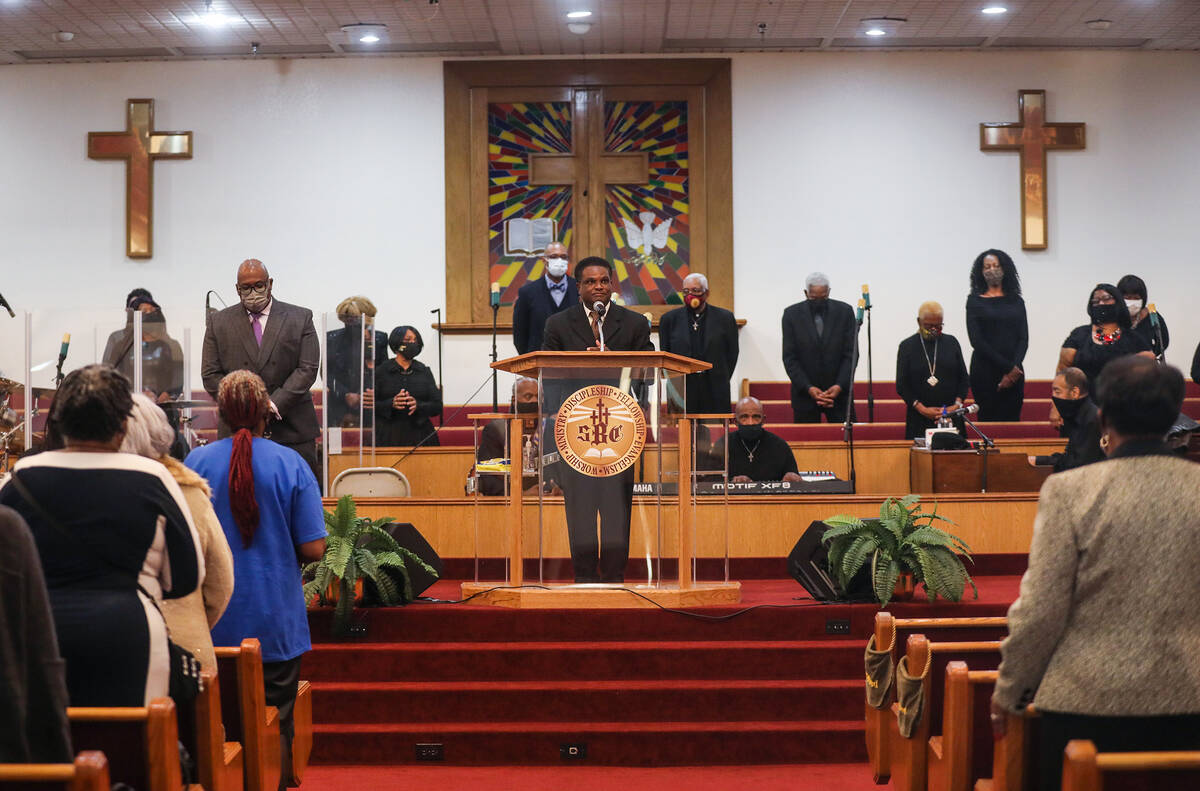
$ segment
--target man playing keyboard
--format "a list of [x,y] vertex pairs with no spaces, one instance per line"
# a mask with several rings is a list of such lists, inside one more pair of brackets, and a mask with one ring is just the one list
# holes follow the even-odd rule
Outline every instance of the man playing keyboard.
[[[734,415],[739,428],[728,435],[728,479],[734,483],[746,483],[754,481],[778,481],[801,482],[796,461],[787,442],[777,435],[765,429],[763,407],[756,397],[744,397],[737,403]],[[712,453],[715,459],[722,459],[725,454],[725,439],[721,439],[713,446]]]

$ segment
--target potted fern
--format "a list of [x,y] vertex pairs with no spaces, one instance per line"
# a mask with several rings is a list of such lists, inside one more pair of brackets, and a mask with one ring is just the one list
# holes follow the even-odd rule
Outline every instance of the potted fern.
[[935,599],[940,596],[955,602],[960,601],[968,582],[978,599],[978,590],[962,560],[970,560],[969,548],[961,539],[935,525],[935,521],[954,523],[936,513],[922,511],[919,495],[911,494],[900,499],[888,498],[881,506],[879,518],[862,519],[847,515],[838,515],[824,520],[829,527],[821,538],[828,548],[829,570],[843,590],[859,570],[869,562],[873,594],[883,607],[891,600],[904,574],[911,574],[912,584],[923,584],[928,598]]
[[414,553],[401,545],[383,528],[393,521],[389,516],[374,520],[358,516],[353,498],[347,494],[339,499],[335,510],[324,512],[327,534],[326,551],[321,559],[304,567],[305,580],[304,594],[307,604],[335,605],[333,630],[334,634],[348,634],[351,614],[365,581],[373,585],[382,606],[406,605],[413,597],[407,563],[415,563],[436,578],[437,572]]

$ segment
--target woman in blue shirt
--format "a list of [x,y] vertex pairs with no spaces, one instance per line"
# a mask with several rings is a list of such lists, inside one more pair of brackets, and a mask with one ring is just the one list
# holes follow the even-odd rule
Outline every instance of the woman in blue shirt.
[[193,450],[184,463],[207,480],[213,492],[213,506],[233,553],[235,586],[227,610],[212,631],[214,646],[238,646],[244,638],[257,638],[262,646],[266,702],[279,708],[283,760],[279,789],[284,791],[291,776],[292,713],[297,692],[301,656],[311,648],[301,577],[301,563],[319,560],[324,553],[326,530],[318,485],[307,463],[296,451],[262,438],[271,403],[263,381],[254,373],[242,370],[228,374],[218,386],[218,406],[222,418],[230,427],[233,436]]

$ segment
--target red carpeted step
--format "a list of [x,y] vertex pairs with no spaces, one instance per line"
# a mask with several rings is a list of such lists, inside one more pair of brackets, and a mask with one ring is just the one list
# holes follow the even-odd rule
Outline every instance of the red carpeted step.
[[588,765],[642,766],[847,762],[865,760],[864,727],[860,716],[858,720],[807,722],[735,722],[675,723],[602,722],[578,723],[497,721],[481,723],[358,725],[320,723],[314,726],[314,763],[396,764],[415,763],[416,743],[442,743],[446,763],[464,765],[546,765],[562,763],[560,748],[568,743],[586,744]]
[[305,678],[315,682],[347,680],[346,667],[354,666],[354,681],[465,681],[484,678],[500,678],[510,681],[589,679],[594,680],[715,679],[772,679],[796,677],[798,667],[807,679],[845,678],[847,668],[862,660],[862,639],[817,641],[733,641],[557,642],[316,644],[304,660]]
[[314,720],[324,723],[405,722],[435,723],[513,721],[591,722],[597,720],[700,722],[709,721],[717,711],[722,719],[732,721],[850,720],[862,714],[861,679],[825,680],[537,681],[313,683]]

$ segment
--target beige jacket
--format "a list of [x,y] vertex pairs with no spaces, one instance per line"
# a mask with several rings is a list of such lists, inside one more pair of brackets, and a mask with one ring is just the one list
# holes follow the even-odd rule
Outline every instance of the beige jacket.
[[204,668],[216,670],[216,662],[210,631],[224,612],[234,589],[234,571],[231,550],[211,503],[211,492],[205,480],[196,473],[173,458],[165,457],[159,460],[165,465],[181,488],[196,528],[205,562],[206,573],[202,586],[186,597],[162,601],[163,612],[173,641],[196,654]]
[[1100,716],[1144,716],[1200,713],[1200,532],[1200,464],[1170,456],[1156,455],[1115,458],[1051,476],[1041,490],[1028,567],[1020,586],[1020,596],[1008,612],[1010,635],[1004,640],[995,700],[1013,711],[1029,701],[1041,710]]

